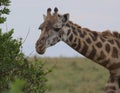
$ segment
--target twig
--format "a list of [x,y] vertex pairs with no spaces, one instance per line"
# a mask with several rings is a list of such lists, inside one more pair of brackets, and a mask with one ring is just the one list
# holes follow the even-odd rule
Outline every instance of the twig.
[[23,42],[22,43],[22,44],[25,43],[25,42],[27,39],[30,32],[30,26],[29,29],[25,38]]
[[33,51],[35,50],[31,51],[27,57],[29,57],[35,52]]

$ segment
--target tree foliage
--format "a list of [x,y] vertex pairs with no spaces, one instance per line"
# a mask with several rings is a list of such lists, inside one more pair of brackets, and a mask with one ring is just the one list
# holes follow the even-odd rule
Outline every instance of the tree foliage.
[[0,0],[0,24],[5,22],[6,21],[6,17],[4,17],[10,13],[10,11],[8,7],[9,5],[10,7],[10,0]]
[[12,38],[13,30],[10,31],[6,33],[2,33],[1,29],[0,32],[0,90],[1,92],[6,91],[10,88],[9,85],[9,83],[14,81],[14,80],[18,78],[24,80],[26,82],[24,86],[24,92],[27,93],[44,93],[46,89],[46,82],[47,80],[45,76],[50,71],[45,71],[44,68],[44,64],[40,61],[36,59],[36,60],[33,61],[36,63],[33,63],[29,61],[25,58],[23,53],[21,53],[20,49],[22,45],[22,44],[21,40],[17,40]]
[[[46,78],[46,74],[50,71],[45,71],[44,66],[44,64],[40,61],[36,59],[35,58],[34,63],[27,60],[24,55],[21,51],[22,44],[22,40],[20,39],[14,39],[12,36],[14,32],[14,29],[10,30],[9,32],[3,33],[1,27],[0,29],[0,93],[15,93],[14,91],[18,91],[16,93],[44,93],[46,90],[46,83],[47,79]],[[4,23],[6,21],[6,17],[5,16],[9,14],[10,11],[8,7],[10,4],[10,0],[0,0],[0,24]]]

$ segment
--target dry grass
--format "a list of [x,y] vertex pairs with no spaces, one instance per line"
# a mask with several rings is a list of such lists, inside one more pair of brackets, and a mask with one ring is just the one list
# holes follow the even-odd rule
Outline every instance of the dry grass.
[[52,68],[52,72],[48,75],[47,76],[48,80],[47,85],[48,83],[49,90],[45,93],[103,93],[104,88],[105,84],[107,81],[109,75],[107,70],[104,68],[98,65],[87,59],[83,58],[43,58],[39,60],[41,60],[46,63],[46,68]]

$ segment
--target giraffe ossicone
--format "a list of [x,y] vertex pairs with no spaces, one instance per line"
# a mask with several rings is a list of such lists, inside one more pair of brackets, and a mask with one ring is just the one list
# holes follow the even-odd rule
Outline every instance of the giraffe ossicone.
[[120,34],[117,32],[112,32],[108,30],[101,32],[99,32],[93,31],[87,28],[84,28],[76,24],[69,20],[69,15],[68,13],[64,14],[63,15],[58,13],[58,9],[56,8],[55,7],[53,15],[50,8],[48,8],[46,17],[45,15],[44,18],[44,22],[40,25],[39,29],[41,30],[41,34],[39,38],[36,43],[36,51],[40,54],[44,54],[47,48],[54,45],[60,41],[62,41],[81,54],[99,64],[103,66],[107,69],[108,69],[110,73],[110,77],[108,82],[106,86],[105,87],[105,93],[120,93]]

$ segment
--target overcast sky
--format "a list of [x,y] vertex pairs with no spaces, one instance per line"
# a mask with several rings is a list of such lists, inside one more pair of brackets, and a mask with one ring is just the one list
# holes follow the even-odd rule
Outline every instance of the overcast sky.
[[[22,37],[23,39],[24,40],[29,30],[30,30],[30,32],[27,39],[23,45],[23,52],[27,55],[28,55],[33,51],[32,55],[36,55],[37,54],[35,51],[35,43],[38,38],[39,38],[40,32],[38,29],[39,25],[43,22],[43,14],[46,14],[46,11],[49,7],[53,9],[54,7],[58,7],[59,9],[59,13],[63,14],[65,13],[69,13],[70,15],[70,20],[78,24],[83,27],[86,27],[92,30],[99,31],[103,31],[107,29],[114,31],[119,31],[120,33],[120,0],[11,0],[12,2],[10,8],[11,11],[10,15],[9,15],[6,23],[2,25],[0,25],[4,30],[5,31],[7,25],[7,29],[15,28],[13,29],[15,29],[14,32],[15,32],[13,36],[14,38],[18,38]],[[76,56],[80,56],[79,54],[64,43],[62,42],[60,42],[60,43],[50,48],[48,48],[46,52],[42,57],[47,56],[55,57],[58,56],[65,56],[69,57]]]

